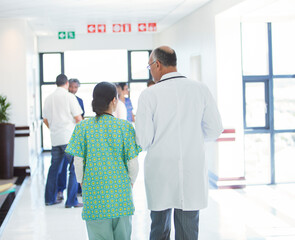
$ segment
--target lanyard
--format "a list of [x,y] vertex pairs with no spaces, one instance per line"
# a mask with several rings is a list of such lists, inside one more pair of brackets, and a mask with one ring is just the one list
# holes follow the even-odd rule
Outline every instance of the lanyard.
[[159,81],[158,82],[158,83],[172,79],[179,78],[187,78],[184,76],[173,76],[175,77],[171,77],[164,79],[163,79]]

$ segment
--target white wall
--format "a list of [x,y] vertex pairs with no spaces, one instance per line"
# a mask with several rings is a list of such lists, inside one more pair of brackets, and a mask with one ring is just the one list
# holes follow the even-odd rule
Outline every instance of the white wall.
[[[220,112],[221,112],[225,129],[235,129],[236,133],[232,135],[237,139],[235,141],[219,143],[219,159],[218,176],[223,177],[229,176],[233,178],[243,177],[245,172],[244,167],[244,137],[243,114],[243,86],[242,75],[241,46],[240,23],[240,18],[237,16],[233,16],[226,14],[221,14],[216,17],[216,35],[217,85],[217,99]],[[223,134],[223,137],[227,138],[229,134]]]
[[72,50],[89,50],[112,49],[123,49],[134,50],[151,49],[153,46],[153,38],[154,34],[144,33],[140,34],[136,33],[117,33],[119,34],[113,33],[105,34],[101,35],[92,33],[94,34],[80,35],[76,35],[76,39],[67,39],[59,40],[56,33],[56,37],[46,37],[46,36],[38,38],[38,48],[39,52],[52,52]]
[[11,103],[10,122],[18,126],[30,126],[31,137],[21,137],[15,138],[15,143],[14,166],[19,167],[36,166],[37,154],[41,149],[35,144],[41,140],[34,132],[33,125],[36,125],[39,116],[37,111],[39,103],[39,96],[36,92],[36,82],[38,78],[37,63],[37,57],[36,38],[25,20],[0,20],[0,85],[1,83],[0,93],[7,96],[9,102]]
[[[196,70],[192,69],[195,59],[198,59],[197,67],[200,80],[208,86],[217,101],[223,120],[224,128],[234,128],[239,133],[243,128],[242,93],[241,88],[242,84],[241,73],[239,32],[237,32],[239,25],[239,18],[235,17],[229,19],[217,17],[217,15],[244,1],[242,0],[213,0],[198,10],[165,31],[157,35],[154,41],[154,47],[162,45],[168,45],[175,49],[178,59],[178,71],[189,77],[196,75]],[[219,178],[224,177],[228,174],[228,178],[243,176],[244,172],[243,166],[243,135],[236,134],[236,141],[233,146],[229,148],[222,143],[211,144],[207,146],[210,150],[207,154],[209,162],[209,170]],[[239,148],[232,154],[238,154],[235,158],[241,157],[237,160],[233,160],[237,165],[234,173],[225,170],[233,167],[224,158],[223,149],[235,149],[237,144]],[[230,33],[235,36],[231,39]],[[227,164],[222,164],[224,160]],[[234,43],[233,48],[230,45]]]
[[215,97],[217,96],[216,71],[216,32],[215,17],[220,13],[245,0],[213,0],[199,9],[197,11],[186,17],[165,31],[156,35],[154,39],[154,47],[162,45],[168,45],[175,49],[178,59],[178,70],[185,75],[190,76],[190,58],[196,56],[201,56],[201,78],[203,82],[207,84]]
[[0,93],[7,95],[8,99],[12,105],[11,109],[10,122],[11,122],[19,126],[28,125],[27,103],[26,80],[26,43],[25,22],[18,20],[1,20],[0,23],[0,69],[1,76],[0,78],[1,86]]

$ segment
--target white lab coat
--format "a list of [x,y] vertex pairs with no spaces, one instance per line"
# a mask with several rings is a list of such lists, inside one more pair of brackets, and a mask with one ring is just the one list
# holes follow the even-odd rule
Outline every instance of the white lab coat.
[[[144,167],[146,192],[149,210],[157,211],[172,208],[176,208],[184,210],[198,210],[206,207],[208,199],[208,181],[207,166],[205,161],[204,144],[204,140],[213,140],[217,139],[223,130],[220,116],[215,102],[207,87],[202,83],[184,78],[175,78],[158,83],[143,91],[139,98],[136,116],[136,135],[137,143],[147,152]],[[178,73],[174,72],[163,75],[162,79],[166,79],[171,77],[182,76]]]

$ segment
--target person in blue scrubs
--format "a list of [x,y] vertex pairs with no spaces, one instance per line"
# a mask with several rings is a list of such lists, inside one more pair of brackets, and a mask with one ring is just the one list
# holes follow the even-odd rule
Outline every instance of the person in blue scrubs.
[[135,118],[133,112],[132,113],[133,107],[130,98],[124,96],[128,96],[129,94],[128,84],[126,82],[122,82],[118,84],[120,86],[122,90],[122,94],[119,96],[121,101],[124,103],[127,109],[127,120],[130,122],[135,122]]

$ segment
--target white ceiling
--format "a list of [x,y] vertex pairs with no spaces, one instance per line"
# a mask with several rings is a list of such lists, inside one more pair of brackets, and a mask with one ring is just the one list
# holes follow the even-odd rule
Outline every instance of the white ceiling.
[[295,15],[295,0],[268,0],[266,5],[258,6],[258,7],[252,11],[244,15],[245,18],[264,18],[264,19],[273,21],[278,20],[290,19],[294,19]]
[[284,21],[291,21],[295,20],[295,0],[247,0],[238,4],[222,13],[223,15],[227,15],[240,16],[242,21],[255,21],[253,22],[261,21],[265,22]]
[[131,23],[133,32],[137,30],[137,23],[146,22],[156,22],[158,32],[170,26],[184,17],[197,9],[211,0],[0,0],[0,18],[23,19],[27,19],[31,27],[38,36],[55,35],[60,31],[74,31],[78,34],[87,34],[87,24],[106,24],[108,33],[113,23]]

